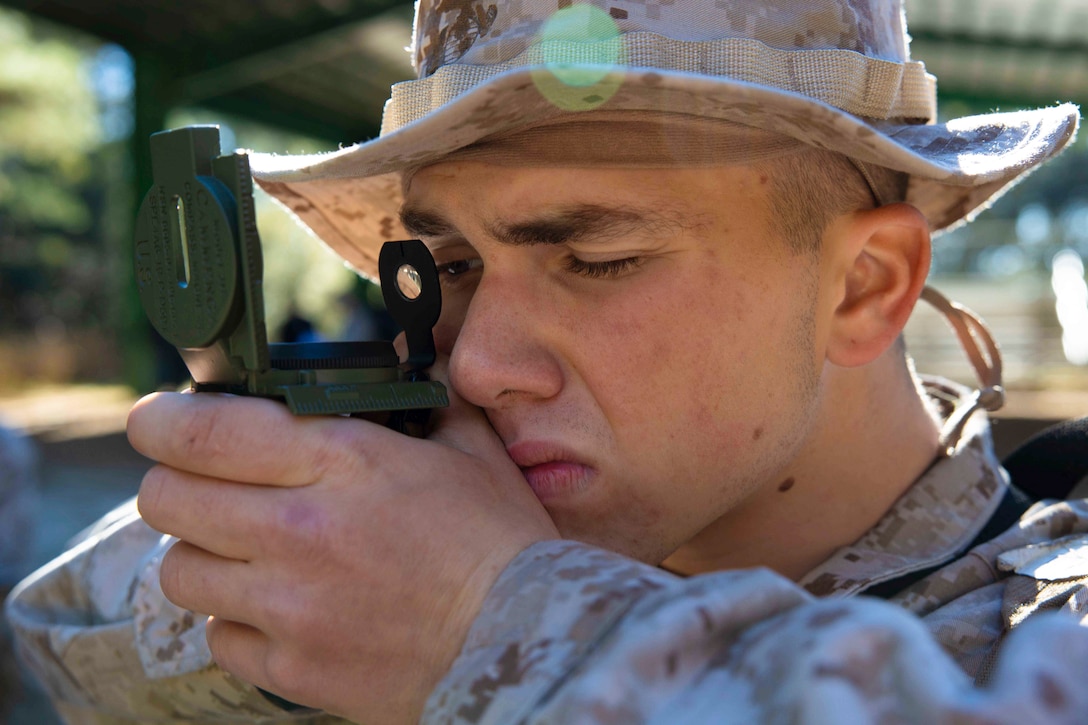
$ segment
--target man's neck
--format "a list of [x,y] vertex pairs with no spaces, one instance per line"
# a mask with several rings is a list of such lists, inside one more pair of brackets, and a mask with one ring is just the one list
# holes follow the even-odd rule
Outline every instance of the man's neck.
[[840,547],[853,542],[872,527],[935,460],[938,450],[938,423],[906,369],[901,353],[890,351],[871,365],[855,369],[832,368],[825,372],[818,404],[818,424],[789,465],[733,510],[710,525],[661,563],[665,568],[685,575],[723,569],[764,566],[797,580]]

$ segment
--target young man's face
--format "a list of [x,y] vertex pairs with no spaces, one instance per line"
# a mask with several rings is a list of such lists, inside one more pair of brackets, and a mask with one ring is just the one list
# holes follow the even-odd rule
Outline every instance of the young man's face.
[[774,209],[767,176],[747,167],[669,170],[615,170],[501,166],[475,162],[444,162],[418,171],[407,188],[404,221],[431,248],[443,280],[443,314],[435,333],[439,350],[450,355],[450,383],[461,396],[482,409],[563,535],[656,563],[757,490],[781,484],[780,476],[812,427],[822,362],[818,256],[792,251],[771,222]]

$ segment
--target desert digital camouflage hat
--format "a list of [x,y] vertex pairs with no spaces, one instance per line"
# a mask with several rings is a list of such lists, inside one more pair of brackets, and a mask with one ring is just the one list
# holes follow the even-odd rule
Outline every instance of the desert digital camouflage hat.
[[442,159],[453,152],[503,134],[603,112],[724,121],[760,129],[911,175],[907,199],[925,213],[935,231],[969,218],[1020,176],[1062,149],[1074,137],[1080,114],[1070,103],[1033,111],[991,114],[936,123],[936,81],[921,62],[911,60],[901,0],[588,0],[419,0],[411,49],[419,78],[395,85],[385,107],[380,138],[322,155],[293,156],[251,155],[255,179],[353,267],[373,277],[380,243],[406,234],[398,222],[402,173]]

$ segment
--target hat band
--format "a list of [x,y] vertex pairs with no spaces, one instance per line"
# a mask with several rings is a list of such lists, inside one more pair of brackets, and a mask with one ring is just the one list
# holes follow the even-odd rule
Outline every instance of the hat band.
[[782,50],[748,38],[730,38],[707,41],[684,41],[642,31],[599,42],[548,41],[537,43],[507,61],[488,65],[447,64],[425,78],[395,84],[384,112],[381,135],[389,134],[445,105],[496,76],[520,69],[535,69],[577,79],[578,68],[598,69],[597,78],[630,70],[687,73],[761,85],[807,96],[859,117],[882,120],[898,119],[911,123],[929,123],[936,116],[936,80],[919,61],[896,62],[872,58],[853,51],[837,49]]

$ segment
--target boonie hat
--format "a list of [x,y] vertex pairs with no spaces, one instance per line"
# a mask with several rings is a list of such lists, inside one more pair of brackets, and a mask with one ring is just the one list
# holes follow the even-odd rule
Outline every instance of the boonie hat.
[[520,129],[625,112],[727,122],[756,128],[910,175],[906,201],[921,209],[935,232],[971,218],[1018,178],[1065,147],[1075,134],[1080,114],[1072,103],[1031,111],[986,114],[936,123],[936,79],[911,58],[902,0],[591,0],[419,0],[410,50],[419,78],[393,85],[378,138],[323,155],[250,155],[255,180],[355,269],[374,278],[381,243],[406,236],[398,220],[403,173],[441,160],[456,151]]

